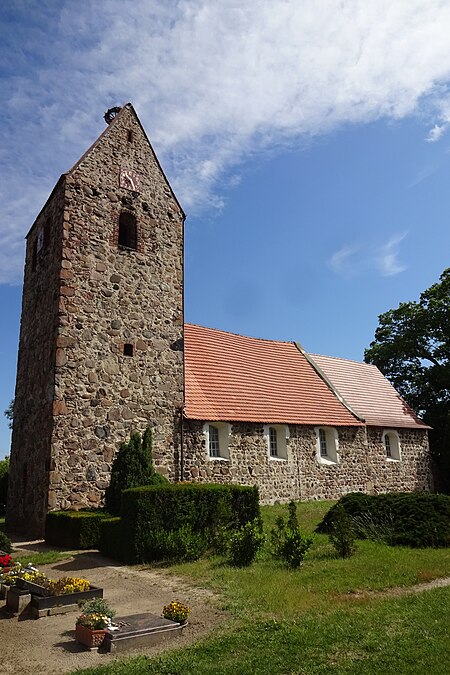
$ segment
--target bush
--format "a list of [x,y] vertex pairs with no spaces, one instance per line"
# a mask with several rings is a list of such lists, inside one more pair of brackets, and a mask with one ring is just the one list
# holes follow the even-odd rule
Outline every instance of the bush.
[[91,511],[57,511],[49,512],[46,517],[45,532],[45,541],[49,544],[77,549],[83,549],[98,548],[100,540],[100,527],[102,520],[110,516],[102,510],[93,510]]
[[105,493],[105,505],[108,512],[116,516],[120,515],[122,494],[123,490],[150,484],[157,484],[168,482],[166,478],[155,472],[152,457],[152,436],[151,429],[147,428],[142,437],[138,432],[132,432],[129,443],[122,443],[112,466],[110,484]]
[[126,546],[124,546],[124,536],[122,530],[122,522],[120,517],[108,518],[101,519],[100,526],[99,549],[102,554],[123,562],[127,562],[130,558],[127,554]]
[[0,515],[4,515],[6,511],[7,495],[8,486],[9,466],[9,459],[8,457],[0,461]]
[[191,561],[196,560],[202,556],[206,551],[208,547],[208,538],[206,532],[194,532],[187,524],[176,530],[158,530],[150,533],[146,543],[144,557],[146,561]]
[[[351,493],[341,498],[338,502],[353,519],[357,538],[381,539],[392,545],[405,545],[413,547],[445,547],[450,546],[450,496],[446,495],[427,493],[391,493],[372,496],[356,493]],[[318,527],[318,532],[329,532],[337,504],[328,512]]]
[[143,562],[150,558],[156,560],[150,549],[153,536],[153,542],[158,531],[175,532],[183,528],[188,528],[192,534],[201,533],[206,540],[208,546],[214,546],[218,532],[223,528],[238,528],[248,522],[260,517],[258,488],[245,486],[191,483],[179,483],[156,486],[147,486],[126,490],[122,498],[122,509],[123,531],[130,562]]
[[13,549],[9,538],[6,534],[6,533],[1,530],[0,531],[0,550],[4,551],[6,553],[11,553]]
[[231,565],[239,567],[245,567],[251,565],[262,546],[265,540],[264,534],[262,532],[262,527],[260,519],[256,519],[247,523],[230,534],[229,541],[229,548],[228,559]]
[[283,517],[277,518],[275,527],[271,531],[270,538],[272,555],[276,558],[284,561],[289,567],[294,568],[300,567],[306,554],[313,542],[313,538],[302,534],[298,525],[295,502],[291,501],[288,506],[288,519],[286,523]]
[[80,603],[81,610],[84,615],[89,614],[99,614],[104,615],[111,619],[116,615],[116,611],[111,608],[107,602],[107,601],[102,598],[95,597],[89,600]]
[[330,528],[329,536],[338,556],[345,558],[351,557],[355,552],[355,531],[352,518],[347,513],[341,504],[338,504],[334,512],[334,513]]

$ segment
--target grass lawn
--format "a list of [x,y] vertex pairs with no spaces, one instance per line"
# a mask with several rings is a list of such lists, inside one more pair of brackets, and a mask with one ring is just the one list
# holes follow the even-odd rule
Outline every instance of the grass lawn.
[[[204,674],[231,675],[303,675],[329,673],[434,673],[447,673],[450,660],[450,588],[435,589],[418,595],[398,596],[372,595],[396,587],[405,587],[450,574],[450,549],[421,549],[393,548],[372,542],[359,541],[356,555],[348,560],[337,559],[326,535],[315,535],[314,543],[301,570],[288,570],[265,554],[249,569],[230,568],[217,558],[171,566],[164,573],[182,575],[197,584],[214,590],[230,613],[229,621],[203,642],[183,650],[173,651],[152,659],[145,657],[120,661],[111,666],[80,671],[94,675],[152,675]],[[299,520],[304,531],[312,532],[330,505],[324,501],[298,505]],[[263,507],[264,525],[269,528],[284,507]]]

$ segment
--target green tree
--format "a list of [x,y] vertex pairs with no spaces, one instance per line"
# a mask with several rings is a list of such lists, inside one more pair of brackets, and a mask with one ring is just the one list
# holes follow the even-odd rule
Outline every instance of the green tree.
[[430,445],[434,460],[435,479],[438,489],[450,492],[450,267],[441,274],[439,281],[423,292],[418,301],[401,303],[398,308],[390,310],[379,316],[379,325],[375,333],[375,339],[365,353],[366,362],[375,364],[392,383],[403,397],[433,429],[430,433]]
[[110,484],[105,493],[105,505],[108,512],[114,515],[120,515],[121,501],[121,495],[123,490],[134,487],[138,487],[153,483],[168,482],[165,477],[155,472],[152,456],[152,436],[151,429],[147,428],[142,437],[138,432],[132,432],[129,443],[122,443],[112,465]]
[[8,420],[8,425],[11,430],[13,426],[13,420],[14,404],[14,400],[13,398],[10,402],[9,406],[4,411],[4,415]]
[[7,457],[0,461],[0,515],[4,514],[6,510],[7,492],[8,485],[9,465],[9,457]]

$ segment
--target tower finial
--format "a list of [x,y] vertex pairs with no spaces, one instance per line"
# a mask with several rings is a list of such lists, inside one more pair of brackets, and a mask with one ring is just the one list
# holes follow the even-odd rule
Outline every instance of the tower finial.
[[105,112],[104,116],[105,122],[109,125],[116,116],[120,111],[121,107],[117,106],[109,109]]

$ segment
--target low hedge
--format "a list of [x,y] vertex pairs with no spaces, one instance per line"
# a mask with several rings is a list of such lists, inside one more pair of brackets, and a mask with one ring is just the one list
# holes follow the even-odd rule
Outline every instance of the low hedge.
[[67,547],[75,549],[85,549],[98,548],[100,537],[100,524],[106,518],[110,518],[110,515],[99,509],[100,510],[82,511],[53,511],[48,513],[46,517],[45,532],[45,540],[48,544]]
[[[338,503],[342,505],[353,520],[357,537],[386,541],[391,545],[404,545],[414,547],[450,547],[450,495],[423,493],[389,493],[372,496],[360,493],[351,493],[341,498]],[[317,529],[318,532],[328,532],[337,506],[333,506],[327,513]]]
[[[177,538],[182,549],[187,551],[186,557],[193,548],[199,551],[212,543],[221,529],[228,528],[237,528],[260,516],[258,487],[231,485],[188,483],[179,483],[157,486],[146,486],[124,490],[122,497],[122,513],[124,542],[127,550],[130,562],[141,562],[169,557],[169,549],[175,551]],[[172,533],[170,537],[161,533]]]

